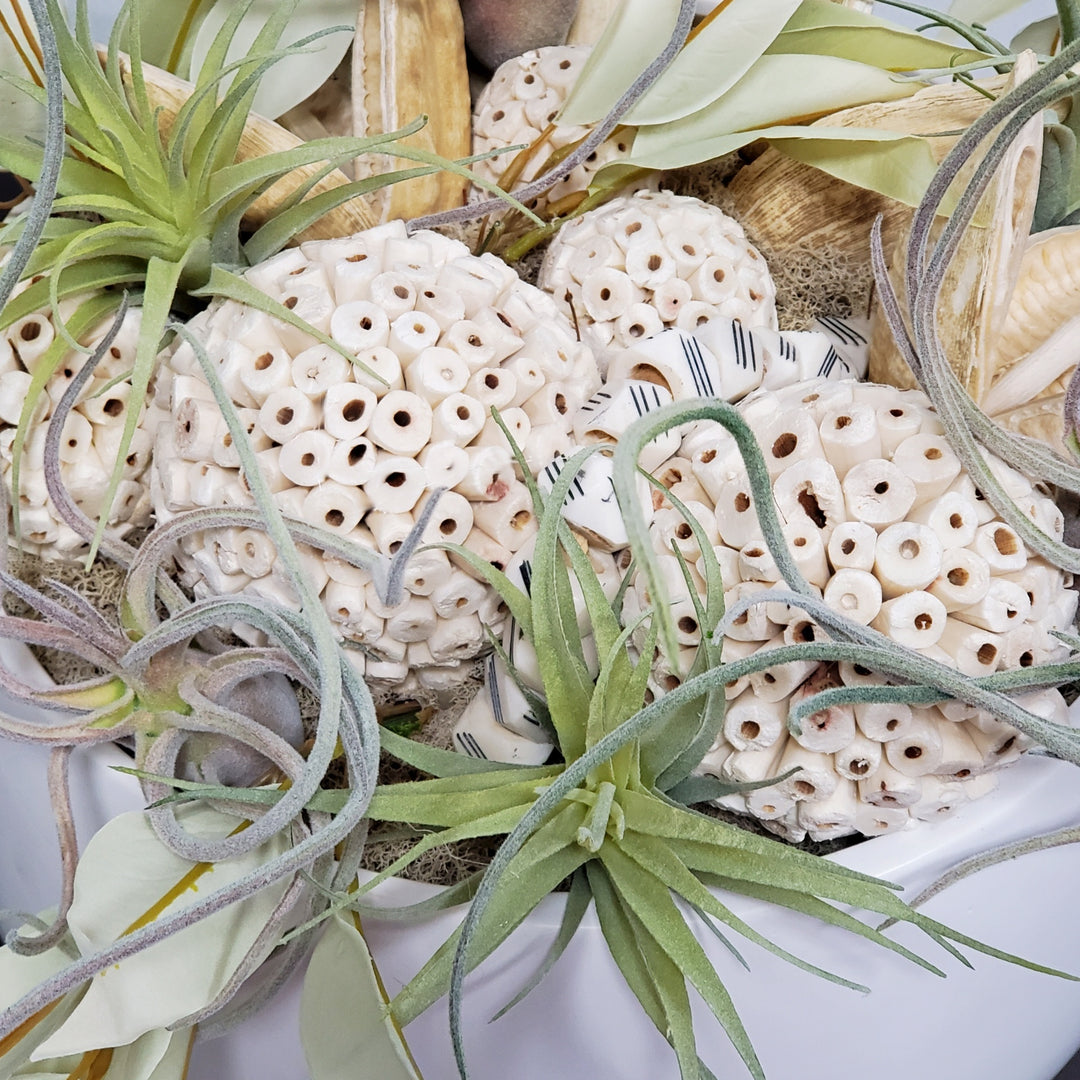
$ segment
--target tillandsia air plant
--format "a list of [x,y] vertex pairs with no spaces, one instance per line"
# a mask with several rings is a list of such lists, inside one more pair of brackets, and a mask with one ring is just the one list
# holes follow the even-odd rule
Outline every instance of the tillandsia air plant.
[[[258,509],[193,512],[160,528],[137,552],[107,537],[106,551],[129,566],[119,625],[113,626],[71,590],[55,586],[58,596],[40,594],[5,572],[0,579],[7,591],[35,610],[41,618],[0,617],[0,635],[64,650],[99,667],[102,676],[49,691],[35,691],[10,674],[2,679],[6,692],[61,715],[56,724],[3,719],[4,736],[51,747],[50,786],[61,841],[64,882],[58,912],[15,936],[0,953],[5,972],[0,1033],[0,1068],[17,1069],[30,1058],[79,1057],[111,1077],[110,1062],[156,1062],[176,1049],[159,1029],[182,1028],[184,1044],[241,991],[239,1010],[245,1012],[274,991],[311,947],[311,934],[300,932],[278,949],[284,931],[319,914],[326,896],[355,878],[366,830],[364,818],[377,770],[379,738],[373,700],[335,639],[328,620],[304,577],[296,543],[320,548],[369,571],[389,603],[401,592],[401,572],[427,521],[427,514],[393,560],[280,517],[246,442],[246,434],[201,348],[197,346],[250,472],[250,484]],[[268,814],[241,816],[212,808],[162,808],[114,819],[78,859],[67,786],[67,762],[73,749],[122,738],[133,738],[138,771],[246,784],[271,775],[285,796]],[[301,610],[224,596],[190,604],[163,573],[175,544],[190,529],[237,526],[268,532],[290,574]],[[56,450],[65,416],[80,391],[74,381],[52,424],[48,450],[51,494],[72,525],[90,536],[94,528],[57,483]],[[304,809],[323,786],[331,762],[343,758],[351,787],[340,811],[310,815]],[[312,741],[304,746],[292,683],[307,686],[320,700]],[[227,648],[218,636],[240,621],[263,630],[271,646]],[[243,985],[274,954],[257,990]],[[170,790],[148,780],[145,793],[151,802]],[[87,979],[115,963],[121,965],[107,982]],[[193,979],[186,977],[193,949],[203,958]],[[109,346],[108,336],[79,378]]]
[[[0,165],[35,182],[47,171],[58,171],[57,194],[39,244],[19,273],[24,289],[6,305],[0,324],[5,327],[45,306],[52,309],[57,337],[36,364],[22,410],[14,448],[13,487],[18,490],[19,462],[41,394],[69,350],[90,351],[78,341],[116,310],[122,290],[128,290],[143,314],[130,379],[131,400],[91,554],[99,543],[154,370],[154,361],[171,316],[220,295],[247,301],[339,351],[334,342],[293,311],[252,289],[238,272],[278,251],[321,217],[350,200],[403,178],[444,168],[465,172],[465,167],[420,149],[401,146],[397,138],[423,125],[422,117],[404,130],[363,139],[327,138],[237,161],[256,90],[276,62],[345,27],[327,28],[284,48],[278,44],[297,0],[276,5],[244,58],[226,64],[229,45],[251,2],[237,5],[216,35],[185,102],[162,101],[140,57],[141,0],[128,0],[115,24],[103,61],[91,39],[86,0],[80,1],[73,31],[56,0],[47,0],[44,15],[53,27],[68,93],[62,112],[67,149],[6,137],[0,140]],[[364,152],[387,152],[419,162],[418,166],[321,191],[316,186],[339,163]],[[268,190],[298,169],[305,170],[264,220],[245,237],[244,217]],[[15,242],[28,223],[16,220],[0,232],[0,241]],[[29,81],[10,78],[33,99],[44,101],[44,91]],[[18,526],[18,499],[12,505]]]
[[[474,897],[463,924],[389,1005],[392,1019],[405,1026],[449,990],[451,1034],[460,1075],[469,1075],[460,1019],[465,975],[493,952],[548,893],[570,879],[563,923],[537,975],[507,1007],[517,1004],[555,963],[593,903],[614,960],[652,1022],[673,1047],[682,1077],[713,1076],[698,1056],[690,1011],[689,986],[698,992],[723,1026],[753,1077],[765,1075],[720,975],[697,940],[677,896],[739,956],[724,935],[731,930],[802,968],[853,989],[858,985],[799,959],[765,939],[728,907],[711,885],[779,905],[859,934],[941,975],[940,969],[849,915],[848,905],[911,923],[955,954],[953,943],[1026,964],[914,912],[894,895],[893,886],[751,833],[693,809],[690,804],[756,785],[729,785],[692,772],[721,729],[725,683],[786,660],[848,660],[921,685],[903,687],[898,696],[923,703],[954,695],[993,710],[1074,760],[1080,760],[1077,733],[1045,722],[1017,707],[1000,691],[1061,681],[1076,673],[1076,664],[1045,666],[976,681],[964,678],[823,607],[802,580],[782,540],[769,542],[792,591],[768,596],[805,607],[834,638],[725,663],[719,654],[724,628],[742,609],[724,611],[719,566],[706,555],[707,587],[697,606],[701,624],[718,628],[704,638],[682,685],[650,703],[647,684],[654,650],[665,629],[656,611],[622,620],[623,586],[613,598],[607,594],[559,511],[592,447],[565,462],[547,498],[532,486],[540,527],[531,557],[520,573],[525,589],[463,549],[458,551],[493,583],[534,648],[544,689],[542,697],[519,684],[538,720],[550,728],[563,760],[539,767],[498,766],[383,733],[383,749],[434,778],[377,787],[367,812],[372,820],[427,833],[383,871],[337,893],[330,908],[386,917],[385,905],[365,900],[367,894],[433,847],[481,837],[506,836],[488,868],[420,905],[426,913]],[[676,406],[637,424],[616,452],[620,494],[634,513],[635,452],[661,429],[687,419],[716,419],[736,436],[755,487],[766,536],[780,536],[776,514],[767,503],[768,472],[748,426],[730,405],[703,405],[695,410]],[[343,1007],[314,984],[328,975],[325,956],[308,977],[305,994],[321,1002],[319,1028],[339,1046],[351,1045]],[[232,800],[239,805],[275,805],[281,793],[266,788],[243,790],[157,779],[182,789],[173,801],[200,798]],[[584,651],[574,592],[584,604],[597,649],[595,674]],[[335,915],[329,933],[340,951],[362,941],[357,928]],[[325,791],[308,804],[311,810],[333,811],[347,799],[347,793]],[[854,699],[874,699],[881,687],[848,690]],[[710,553],[699,523],[687,512],[687,523]],[[806,713],[821,707],[820,696],[807,703]]]

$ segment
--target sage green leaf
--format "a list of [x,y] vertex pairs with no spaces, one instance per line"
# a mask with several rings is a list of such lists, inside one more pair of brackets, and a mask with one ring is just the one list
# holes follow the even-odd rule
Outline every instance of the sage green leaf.
[[188,73],[190,57],[193,49],[198,28],[216,0],[168,0],[156,4],[150,16],[140,20],[140,38],[143,58],[146,62],[186,78]]
[[[274,78],[263,80],[256,93],[251,108],[257,113],[274,119],[305,99],[327,80],[344,57],[352,40],[352,33],[347,31],[327,36],[304,52],[285,58],[275,69]],[[356,19],[356,0],[303,0],[292,14],[283,36],[286,41],[292,41],[331,27],[341,26],[352,27]],[[236,61],[251,51],[260,30],[278,6],[276,0],[254,0],[243,16],[228,49],[226,62]],[[234,9],[246,0],[217,0],[202,21],[193,44],[190,65],[191,70],[198,70],[209,52],[212,43]]]
[[983,25],[1022,6],[1027,0],[953,0],[948,9],[949,14],[970,23],[978,23]]
[[[481,917],[478,931],[468,945],[467,962],[470,970],[492,952],[543,898],[591,856],[576,843],[576,834],[585,817],[585,807],[571,802],[531,836],[511,862],[511,868],[493,894]],[[393,1014],[404,1027],[446,992],[460,933],[460,926],[436,952],[413,979],[391,1002]]]
[[[715,157],[761,136],[760,129],[778,126],[792,126],[856,104],[899,99],[913,94],[921,85],[911,81],[900,82],[878,68],[835,57],[791,54],[763,55],[720,100],[696,112],[667,124],[640,126],[630,157],[631,163],[650,168],[676,167]],[[798,99],[791,97],[789,86],[800,86]],[[732,133],[747,133],[740,139],[731,144]]]
[[684,975],[663,946],[659,944],[615,888],[603,866],[592,863],[586,867],[594,894],[601,928],[613,957],[631,989],[659,1032],[668,1040],[675,1052],[682,1080],[698,1080],[698,1062],[691,1009]]
[[[280,880],[248,899],[228,907],[121,962],[93,980],[69,1018],[39,1049],[42,1054],[61,1056],[90,1049],[125,1045],[151,1030],[168,1026],[212,1001],[255,942],[289,883]],[[69,914],[70,931],[83,956],[99,951],[136,927],[179,911],[207,893],[233,881],[289,849],[288,836],[277,836],[252,852],[224,862],[194,865],[172,853],[158,840],[143,812],[132,812],[113,818],[88,843],[76,871],[74,901]],[[202,805],[179,807],[177,817],[193,835],[220,838],[234,830],[239,820]]]
[[772,42],[790,17],[800,5],[800,0],[730,0],[727,4],[718,5],[713,14],[698,26],[683,48],[645,95],[625,116],[625,123],[639,125],[664,123],[690,114],[717,100],[735,84]]
[[666,883],[654,877],[616,845],[605,845],[599,856],[611,877],[614,887],[663,951],[695,987],[720,1023],[751,1074],[757,1080],[764,1080],[764,1072],[728,992],[709,958],[689,928],[671,896]]
[[1059,18],[1055,15],[1034,22],[1027,26],[1014,36],[1010,42],[1010,49],[1014,52],[1018,52],[1028,49],[1034,51],[1037,55],[1048,56],[1052,54],[1060,32]]
[[918,205],[935,170],[935,163],[927,140],[914,136],[902,136],[892,140],[851,140],[832,138],[772,139],[772,145],[787,156],[815,167],[837,178],[859,187],[872,190],[910,206]]
[[560,112],[558,123],[571,125],[596,123],[604,118],[637,76],[658,54],[660,44],[668,40],[676,25],[680,5],[678,0],[625,0],[616,10],[592,52]]
[[300,1003],[300,1036],[312,1080],[339,1080],[347,1076],[355,1080],[418,1080],[419,1075],[399,1028],[390,1016],[386,993],[356,919],[351,916],[335,915],[328,921],[307,968]]
[[[990,59],[990,54],[956,45],[886,24],[881,26],[863,26],[847,25],[812,27],[782,32],[768,49],[767,53],[817,53],[868,63],[888,71],[909,71],[951,67]],[[828,0],[823,0],[828,6],[847,11]]]
[[587,866],[578,869],[573,876],[556,937],[537,970],[518,994],[492,1017],[492,1022],[498,1019],[520,1002],[537,986],[556,963],[569,944],[577,930],[592,898],[586,873]]

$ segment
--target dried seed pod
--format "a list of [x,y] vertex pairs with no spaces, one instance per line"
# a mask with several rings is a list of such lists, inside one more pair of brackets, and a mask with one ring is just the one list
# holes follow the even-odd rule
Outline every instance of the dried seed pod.
[[[618,345],[631,346],[650,336],[658,328],[676,325],[692,334],[716,315],[738,320],[746,327],[776,328],[775,287],[762,257],[748,242],[741,226],[717,208],[697,199],[663,192],[640,191],[630,196],[621,196],[567,224],[555,237],[545,256],[538,282],[604,346],[614,338]],[[614,284],[609,286],[609,297],[592,298],[594,275],[603,269],[618,272],[644,294],[640,301]],[[691,300],[673,310],[665,292],[663,305],[654,305],[653,297],[676,279],[689,284]],[[588,289],[573,273],[583,258],[589,260]],[[646,314],[637,310],[644,304]]]
[[[340,354],[299,334],[294,341],[274,319],[259,328],[258,353],[232,340],[250,317],[243,305],[219,301],[192,323],[234,396],[251,394],[242,375],[279,366],[289,379],[249,407],[251,426],[260,439],[257,458],[283,512],[392,555],[414,525],[414,516],[435,487],[451,487],[425,539],[459,541],[502,568],[535,530],[530,497],[516,476],[507,440],[487,416],[497,388],[507,423],[532,455],[529,412],[548,405],[555,371],[569,379],[561,410],[552,404],[542,441],[546,461],[553,438],[569,440],[574,407],[600,385],[595,360],[548,295],[527,285],[493,257],[474,258],[462,244],[431,232],[408,237],[400,221],[356,236],[307,244],[253,269],[248,279],[277,296],[295,295],[300,280],[317,281],[329,299],[328,332],[359,361],[351,366]],[[497,627],[502,617],[478,581],[462,592],[460,577],[444,556],[418,564],[406,576],[407,599],[401,609],[382,609],[373,591],[359,606],[344,602],[336,586],[324,598],[344,637],[368,646],[378,638],[381,657],[365,670],[368,678],[396,677],[402,664],[425,663],[467,674],[459,665],[486,645],[478,610]],[[220,453],[220,419],[190,347],[178,346],[167,355],[157,396],[171,414],[157,438],[158,517],[162,521],[193,505],[250,505],[236,458]],[[269,587],[274,565],[257,552],[231,575],[202,551],[215,552],[213,535],[191,537],[179,559],[190,583],[202,580],[201,590]],[[351,584],[318,560],[325,583]],[[513,328],[531,324],[543,331],[518,335]],[[380,379],[357,366],[371,361]],[[421,266],[431,285],[412,275]],[[455,285],[435,284],[443,275]],[[422,638],[427,649],[412,648]]]

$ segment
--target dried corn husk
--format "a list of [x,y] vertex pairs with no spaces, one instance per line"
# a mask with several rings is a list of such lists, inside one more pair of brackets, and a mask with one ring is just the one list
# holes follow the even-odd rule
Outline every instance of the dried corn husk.
[[[938,302],[938,330],[945,354],[961,383],[977,402],[984,396],[993,375],[993,343],[1002,326],[1009,300],[1020,273],[1020,267],[1035,208],[1041,155],[1043,120],[1035,115],[1012,144],[980,203],[979,219],[986,224],[972,224],[965,233],[947,273]],[[914,377],[897,350],[883,316],[877,311],[872,324],[870,378],[900,386],[914,386]],[[1003,89],[1007,92],[1034,72],[1038,64],[1033,53],[1025,52],[1019,57]],[[894,282],[898,282],[906,252],[897,247],[892,256]]]
[[[852,185],[770,148],[738,172],[729,189],[734,202],[733,213],[758,243],[781,256],[785,250],[814,248],[840,253],[860,264],[869,265],[869,232],[876,215],[883,214],[883,236],[887,254],[906,231],[912,214],[912,208],[873,191]],[[929,86],[907,98],[889,102],[866,104],[839,111],[815,122],[822,127],[865,127],[915,134],[962,131],[984,112],[989,100],[976,91],[959,84]],[[936,160],[942,160],[955,141],[955,134],[928,140]],[[999,91],[1005,79],[999,76],[979,84],[994,92]]]
[[[424,113],[429,118],[426,126],[406,141],[455,160],[469,155],[471,147],[471,113],[462,19],[457,0],[366,0],[360,4],[353,53],[353,93],[354,133],[359,136],[393,131]],[[406,219],[463,205],[468,181],[452,173],[441,172],[393,186],[372,199],[381,220]],[[357,178],[410,167],[413,163],[383,155],[367,155],[356,162]]]
[[[190,83],[166,71],[144,63],[143,71],[150,102],[159,112],[159,124],[167,133],[182,104],[191,96],[193,88]],[[304,141],[272,121],[253,113],[249,117],[240,141],[238,160],[245,160],[298,147]],[[296,242],[348,235],[372,226],[375,219],[364,201],[354,199],[330,211],[296,238]],[[298,168],[273,186],[255,201],[244,219],[245,224],[253,229],[268,220],[285,199],[320,170],[318,164]],[[311,188],[309,198],[349,182],[349,177],[335,169]],[[130,58],[120,55],[121,76],[126,86],[131,84]]]

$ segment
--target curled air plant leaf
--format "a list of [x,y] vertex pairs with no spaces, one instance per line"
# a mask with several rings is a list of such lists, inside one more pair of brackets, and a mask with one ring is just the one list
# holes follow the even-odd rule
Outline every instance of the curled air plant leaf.
[[[697,1056],[687,986],[693,984],[727,1032],[753,1077],[763,1071],[723,982],[674,901],[680,896],[716,931],[732,930],[803,969],[851,988],[857,985],[805,962],[770,943],[731,911],[708,886],[714,885],[799,911],[859,934],[941,975],[934,965],[855,920],[842,906],[863,907],[914,924],[951,951],[957,943],[998,956],[1005,956],[917,913],[898,900],[889,885],[695,812],[677,800],[690,774],[721,726],[725,683],[786,658],[851,659],[866,663],[897,661],[883,648],[846,640],[799,645],[727,664],[718,656],[720,635],[708,637],[686,682],[647,705],[646,682],[660,626],[654,614],[625,624],[558,511],[591,448],[581,451],[563,467],[546,500],[533,488],[540,525],[523,592],[498,570],[488,574],[534,647],[543,684],[545,719],[555,735],[563,761],[539,767],[499,766],[384,736],[384,748],[436,777],[378,788],[367,811],[372,819],[432,829],[409,852],[358,888],[340,893],[332,907],[368,911],[364,895],[432,847],[462,839],[506,835],[488,869],[425,907],[443,906],[476,889],[463,924],[391,1003],[392,1017],[404,1025],[444,994],[449,984],[451,1033],[460,1076],[467,1076],[460,1015],[465,974],[493,952],[546,894],[568,877],[573,881],[562,925],[541,973],[551,966],[576,929],[591,898],[615,960],[649,1017],[673,1047],[682,1078],[711,1075]],[[241,804],[272,805],[282,797],[272,790],[231,790],[179,783],[179,802],[192,796],[231,798]],[[586,663],[572,593],[572,578],[584,599],[597,649],[599,672],[594,682]],[[718,563],[708,568],[706,596],[700,600],[703,625],[722,625],[723,595]],[[346,798],[344,792],[321,792],[309,809],[332,810]],[[701,550],[708,560],[713,549],[702,541]],[[420,914],[403,908],[401,918]]]
[[[53,598],[4,573],[3,586],[39,613],[39,619],[0,615],[0,635],[63,649],[101,668],[103,675],[76,685],[36,692],[8,673],[0,677],[6,690],[60,716],[55,724],[0,718],[0,734],[62,751],[124,736],[135,738],[137,764],[171,777],[186,741],[205,732],[224,737],[265,757],[289,787],[278,803],[226,836],[207,838],[190,833],[169,805],[150,810],[149,825],[172,853],[200,865],[249,855],[271,840],[283,847],[227,884],[181,908],[139,921],[114,941],[64,967],[0,1013],[0,1047],[12,1032],[29,1030],[48,1014],[52,1002],[78,989],[90,976],[277,882],[289,883],[263,930],[219,993],[186,1022],[201,1021],[225,1006],[281,935],[283,924],[307,890],[308,877],[323,891],[341,888],[355,876],[365,831],[361,824],[374,787],[380,742],[372,699],[339,646],[322,607],[303,575],[297,543],[323,548],[346,561],[369,569],[388,603],[401,593],[402,565],[425,527],[435,499],[393,561],[297,522],[284,522],[260,473],[244,427],[199,342],[188,336],[222,408],[256,505],[253,509],[197,511],[158,529],[134,556],[117,544],[114,554],[130,563],[119,625],[113,626],[68,589]],[[175,543],[191,530],[236,526],[265,530],[274,542],[288,581],[301,603],[298,612],[263,601],[221,596],[190,604],[161,574]],[[271,672],[309,687],[321,701],[313,739],[305,757],[261,722],[223,704],[239,685]],[[349,796],[330,813],[304,815],[306,805],[318,792],[332,759],[343,755],[349,779]],[[262,629],[273,643],[268,647],[198,650],[194,643],[241,621]],[[311,936],[300,934],[290,942],[269,991],[307,951]],[[74,524],[91,528],[57,486],[56,437],[50,440],[52,491]],[[54,802],[62,819],[67,790],[62,768],[54,769]],[[161,784],[147,780],[144,791],[151,800],[169,792]],[[53,424],[60,425],[78,390],[72,390]],[[309,902],[309,913],[325,906],[320,894]],[[71,841],[66,843],[65,866],[72,865]]]
[[[1028,548],[1065,570],[1080,572],[1080,551],[1045,534],[1010,498],[989,468],[981,448],[994,453],[1028,475],[1070,492],[1080,492],[1080,469],[1040,442],[1009,433],[988,418],[960,385],[944,353],[936,328],[937,301],[950,263],[965,228],[969,225],[998,165],[1026,121],[1072,91],[1070,69],[1080,58],[1080,42],[1074,42],[1023,83],[999,99],[964,133],[942,163],[912,221],[904,280],[911,320],[910,331],[888,274],[878,222],[872,234],[872,261],[884,311],[901,352],[936,409],[949,440],[974,483],[997,513],[1015,529]],[[989,142],[934,245],[930,245],[931,229],[938,209],[961,169]]]
[[[7,271],[27,284],[2,310],[0,328],[50,304],[58,330],[55,341],[37,365],[22,411],[13,450],[13,486],[17,487],[19,462],[39,396],[71,347],[86,351],[58,315],[60,301],[71,301],[73,327],[93,312],[96,322],[116,309],[122,288],[141,298],[142,318],[131,378],[131,402],[90,556],[99,546],[154,368],[154,360],[174,308],[190,308],[209,296],[248,296],[238,270],[277,251],[324,214],[343,203],[402,178],[447,168],[464,173],[466,168],[425,151],[398,145],[397,138],[418,128],[422,119],[402,131],[362,139],[329,138],[237,163],[237,153],[256,89],[273,65],[332,31],[320,31],[282,49],[277,43],[298,0],[276,5],[245,59],[225,65],[226,51],[250,3],[238,3],[217,35],[196,78],[193,92],[166,131],[150,98],[140,52],[141,0],[127,0],[115,25],[103,64],[90,38],[86,0],[80,0],[74,31],[69,28],[57,0],[35,1],[35,9],[56,35],[56,54],[70,90],[63,112],[51,108],[48,153],[33,143],[0,136],[0,166],[59,192],[36,246],[28,243],[50,211],[47,199],[27,217],[0,231],[0,239],[33,250],[27,261],[12,260]],[[338,162],[362,153],[382,151],[419,162],[417,168],[379,175],[305,199],[316,182]],[[280,204],[273,217],[243,241],[240,229],[245,212],[266,190],[297,168],[325,165]],[[314,328],[282,305],[267,301],[274,315],[328,343]],[[55,127],[66,122],[67,155],[61,161],[56,150]],[[130,51],[130,87],[122,76],[121,45]],[[30,82],[13,80],[38,101],[46,94]],[[231,74],[229,89],[219,98],[219,82]],[[102,299],[97,290],[113,290],[112,301]]]

